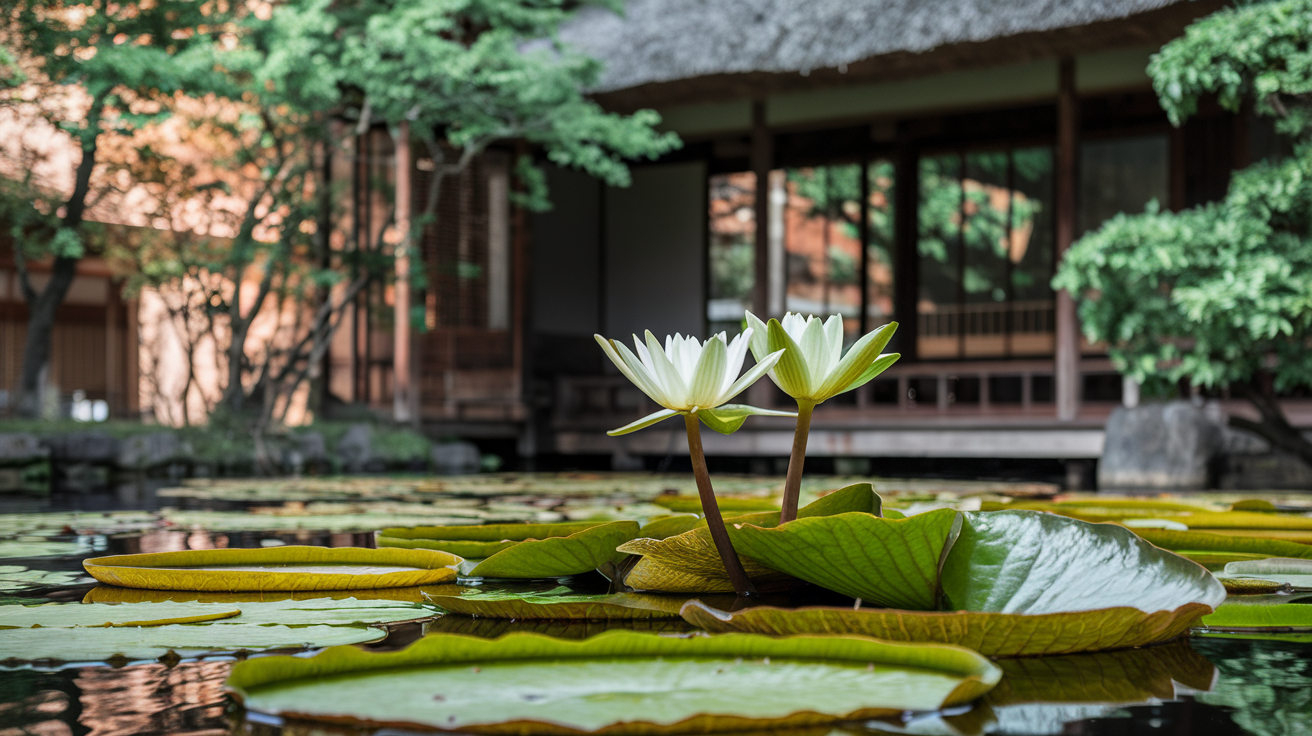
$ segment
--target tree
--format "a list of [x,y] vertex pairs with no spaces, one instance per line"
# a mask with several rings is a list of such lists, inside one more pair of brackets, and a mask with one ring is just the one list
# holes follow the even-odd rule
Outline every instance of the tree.
[[[62,304],[95,229],[84,220],[88,207],[96,201],[96,179],[105,138],[131,134],[166,116],[172,96],[211,85],[218,73],[214,63],[219,38],[229,31],[230,16],[226,3],[206,3],[193,0],[156,0],[150,3],[115,3],[86,0],[14,0],[0,14],[0,103],[32,123],[42,121],[68,137],[79,154],[67,189],[33,178],[30,158],[21,158],[0,183],[0,216],[12,230],[14,260],[21,291],[30,311],[17,393],[17,412],[24,416],[35,416],[39,410],[43,379],[50,360],[52,331],[56,309]],[[43,289],[35,287],[28,265],[35,260],[51,260],[50,277]]]
[[1290,139],[1294,154],[1281,160],[1264,160],[1234,174],[1224,200],[1177,213],[1160,211],[1154,203],[1143,214],[1118,216],[1071,246],[1053,286],[1068,289],[1080,300],[1080,313],[1088,339],[1106,342],[1118,370],[1158,392],[1183,380],[1195,385],[1228,391],[1251,402],[1259,419],[1231,416],[1230,425],[1254,432],[1278,448],[1312,463],[1312,445],[1287,421],[1276,395],[1312,384],[1312,144],[1312,0],[1281,0],[1222,10],[1190,26],[1185,35],[1163,47],[1148,66],[1160,101],[1175,126],[1190,117],[1204,96],[1213,95],[1230,111],[1251,103],[1257,114],[1274,119],[1276,131]]
[[[324,298],[343,273],[330,267],[295,280],[310,292],[320,290],[319,305],[305,334],[281,359],[277,374],[270,374],[267,353],[254,383],[242,380],[242,369],[254,365],[246,356],[249,321],[278,289],[278,268],[293,254],[304,223],[317,222],[321,232],[334,221],[325,181],[316,178],[323,156],[343,146],[342,137],[385,124],[399,145],[409,146],[411,134],[420,140],[432,165],[427,201],[409,222],[398,222],[395,210],[388,215],[394,259],[410,258],[409,233],[423,227],[439,227],[437,205],[443,179],[459,174],[492,144],[526,142],[557,165],[579,168],[618,187],[629,184],[628,160],[659,155],[680,145],[676,135],[654,131],[660,116],[646,109],[626,116],[606,112],[583,94],[599,78],[600,64],[567,49],[555,40],[557,30],[577,5],[566,0],[458,0],[438,4],[424,0],[297,0],[275,7],[269,21],[251,21],[235,68],[244,88],[228,95],[258,108],[262,126],[261,145],[274,142],[274,155],[261,154],[261,171],[277,171],[294,161],[296,175],[268,182],[265,196],[289,195],[279,202],[277,222],[263,230],[281,232],[278,249],[257,259],[255,228],[243,226],[233,248],[233,277],[251,267],[263,272],[251,307],[241,301],[240,284],[232,297],[215,296],[228,312],[230,335],[225,406],[240,412],[248,394],[266,378],[298,384],[323,355],[340,319],[333,319],[369,279],[368,268],[339,297]],[[532,208],[546,208],[544,177],[526,155],[517,168],[524,186],[518,201]],[[340,265],[358,264],[361,254],[382,254],[381,244],[348,243]],[[331,263],[327,236],[316,239],[317,262]],[[253,200],[248,212],[269,212],[270,208]],[[304,290],[294,300],[308,301]]]

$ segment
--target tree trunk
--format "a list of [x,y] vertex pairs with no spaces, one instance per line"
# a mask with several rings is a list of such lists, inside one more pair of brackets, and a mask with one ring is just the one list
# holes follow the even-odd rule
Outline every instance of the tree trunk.
[[29,316],[18,390],[18,415],[27,418],[37,418],[41,415],[43,393],[42,378],[48,371],[52,348],[52,338],[56,312],[62,303],[76,273],[77,259],[61,257],[56,259],[50,280],[37,298],[29,302]]
[[[19,416],[33,419],[40,415],[42,402],[42,378],[48,371],[52,348],[53,328],[57,309],[63,302],[76,272],[78,258],[60,255],[55,259],[50,279],[44,289],[38,295],[31,287],[29,276],[21,258],[16,258],[19,267],[22,290],[29,307],[29,318],[19,379],[17,409]],[[82,142],[82,155],[75,173],[74,189],[67,203],[62,223],[62,228],[75,229],[81,226],[96,160],[99,118],[105,101],[101,98],[94,98],[88,112],[88,138]]]
[[1252,432],[1265,439],[1275,448],[1294,455],[1312,467],[1312,443],[1307,440],[1300,431],[1291,425],[1281,409],[1273,391],[1258,382],[1254,384],[1235,384],[1231,386],[1231,392],[1249,401],[1257,410],[1261,418],[1259,422],[1242,417],[1231,416],[1228,421],[1230,426]]

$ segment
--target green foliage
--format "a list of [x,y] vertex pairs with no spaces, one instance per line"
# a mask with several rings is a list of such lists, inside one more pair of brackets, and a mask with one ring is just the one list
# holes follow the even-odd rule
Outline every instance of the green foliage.
[[1087,337],[1106,342],[1117,369],[1145,384],[1149,391],[1161,392],[1182,379],[1207,387],[1246,384],[1269,371],[1275,392],[1312,384],[1312,354],[1306,341],[1312,324],[1312,142],[1309,138],[1307,92],[1312,89],[1310,1],[1284,0],[1223,10],[1191,26],[1185,36],[1165,46],[1149,66],[1162,105],[1177,125],[1194,112],[1202,95],[1216,94],[1224,106],[1237,110],[1245,100],[1255,100],[1258,114],[1276,117],[1277,130],[1294,138],[1294,156],[1281,161],[1263,161],[1235,174],[1224,200],[1175,214],[1152,208],[1140,215],[1120,215],[1076,243],[1067,254],[1053,286],[1070,290],[1081,301],[1080,313]]

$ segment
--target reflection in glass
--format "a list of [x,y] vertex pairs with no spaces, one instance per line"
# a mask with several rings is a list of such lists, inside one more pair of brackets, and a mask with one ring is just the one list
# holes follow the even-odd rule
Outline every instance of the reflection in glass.
[[1103,222],[1121,212],[1140,213],[1151,200],[1165,207],[1169,197],[1169,140],[1166,134],[1082,142],[1080,149],[1078,235],[1098,228]]
[[1052,269],[1053,228],[1052,211],[1052,157],[1050,148],[981,151],[922,157],[920,164],[919,241],[920,275],[918,307],[919,330],[918,349],[921,358],[996,357],[1051,354],[1052,348],[1052,295],[1048,285]]
[[709,226],[707,318],[711,334],[725,330],[731,335],[740,332],[745,310],[750,306],[755,277],[755,175],[749,171],[711,176],[709,182]]
[[787,200],[785,212],[786,295],[785,306],[787,311],[819,316],[842,314],[848,342],[854,340],[860,328],[861,288],[860,268],[862,259],[860,238],[861,202],[861,167],[858,163],[836,166],[792,169],[787,172]]
[[867,268],[867,316],[865,332],[893,320],[894,290],[894,166],[891,161],[879,160],[868,163],[867,172],[868,201]]

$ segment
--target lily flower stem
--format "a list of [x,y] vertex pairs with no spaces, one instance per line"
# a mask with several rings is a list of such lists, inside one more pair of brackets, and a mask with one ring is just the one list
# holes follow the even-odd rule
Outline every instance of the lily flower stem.
[[797,421],[784,490],[780,520],[781,524],[797,519],[800,494],[800,488],[812,414],[815,404],[811,402],[799,400]]
[[701,440],[699,421],[695,414],[689,413],[684,415],[687,432],[689,451],[703,511],[711,536],[737,594],[741,596],[755,595],[757,591],[747,575],[738,556],[731,543],[712,486],[705,458]]

